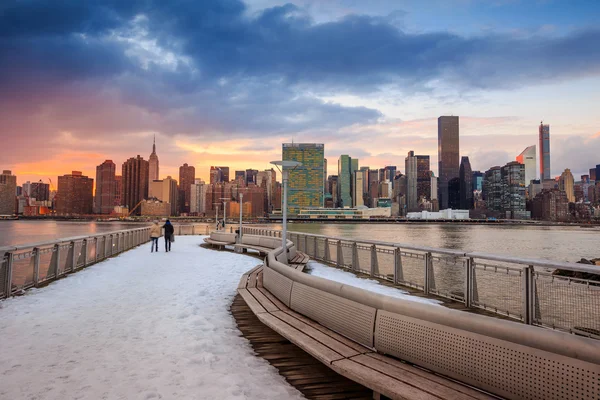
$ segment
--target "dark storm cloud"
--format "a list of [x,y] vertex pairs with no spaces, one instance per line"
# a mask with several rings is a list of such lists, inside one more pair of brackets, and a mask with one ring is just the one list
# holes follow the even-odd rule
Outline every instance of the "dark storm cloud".
[[[249,15],[246,6],[238,0],[171,1],[71,0],[11,0],[0,4],[0,90],[11,95],[3,101],[51,102],[58,109],[57,99],[72,85],[84,85],[91,91],[110,94],[96,98],[121,109],[120,103],[136,107],[130,114],[140,128],[190,134],[209,129],[234,133],[244,131],[259,135],[316,129],[336,129],[354,124],[375,122],[382,115],[376,110],[325,103],[312,94],[334,94],[339,91],[359,93],[380,91],[383,84],[392,84],[405,91],[424,90],[433,82],[440,80],[459,88],[506,88],[599,73],[600,55],[595,46],[600,40],[600,30],[588,30],[561,37],[542,37],[516,38],[496,35],[465,37],[445,32],[417,34],[403,32],[389,22],[389,18],[354,15],[332,22],[315,24],[303,10],[291,4],[267,9],[255,15]],[[187,60],[167,67],[152,59],[145,66],[132,54],[141,29],[143,39]]]

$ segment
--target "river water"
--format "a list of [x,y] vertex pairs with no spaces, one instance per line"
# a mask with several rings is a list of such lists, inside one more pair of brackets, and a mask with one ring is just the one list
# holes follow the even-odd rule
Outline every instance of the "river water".
[[[290,223],[288,230],[295,231],[351,238],[368,239],[452,249],[548,259],[559,261],[578,261],[581,257],[590,258],[600,257],[600,228],[582,228],[578,226],[543,226],[444,224],[388,224]],[[15,221],[0,221],[0,247],[47,241],[68,237],[106,232],[142,226],[138,223],[110,222],[33,221],[19,220]],[[281,229],[281,224],[269,224],[270,229]]]

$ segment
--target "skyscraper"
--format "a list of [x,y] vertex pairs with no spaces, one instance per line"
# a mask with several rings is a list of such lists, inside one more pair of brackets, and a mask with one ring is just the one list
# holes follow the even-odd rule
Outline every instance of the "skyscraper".
[[256,179],[258,172],[258,170],[252,169],[246,169],[245,173],[246,179],[246,184],[249,185],[254,184],[255,186],[257,182]]
[[[149,179],[149,162],[138,155],[134,158],[130,158],[122,164],[122,186],[121,201],[122,205],[127,206],[131,212],[140,202],[148,197]],[[134,215],[140,215],[141,211],[139,206],[135,211]]]
[[406,188],[406,204],[408,212],[416,211],[417,207],[418,196],[417,191],[417,157],[414,155],[414,151],[409,151],[407,156],[405,159]]
[[122,202],[122,176],[120,175],[115,175],[115,191],[114,204],[115,206],[119,206],[123,205]]
[[243,181],[245,185],[246,179],[246,175],[245,171],[236,170],[235,173],[235,181],[239,182],[242,181]]
[[228,182],[230,181],[229,172],[229,167],[225,166],[218,166],[220,167],[215,167],[218,168],[221,172],[221,178],[222,182]]
[[520,154],[516,157],[516,161],[525,166],[525,185],[528,186],[532,180],[536,179],[537,174],[536,173],[537,166],[536,153],[536,146],[534,145],[528,147]]
[[564,191],[566,194],[569,202],[575,202],[574,183],[574,178],[570,170],[567,167],[561,175],[559,179],[559,190]]
[[219,167],[214,166],[210,166],[210,184],[215,184],[223,182],[223,176],[222,172]]
[[540,163],[540,172],[541,180],[552,179],[551,175],[550,158],[550,130],[549,125],[545,125],[542,123],[540,123],[539,128],[539,141]]
[[16,214],[15,206],[16,204],[15,197],[16,199],[16,176],[12,174],[10,170],[4,170],[0,176],[0,215],[11,215]]
[[115,174],[116,166],[112,160],[106,160],[96,168],[96,181],[95,204],[94,212],[98,214],[110,214],[114,208],[116,188]]
[[473,191],[482,191],[483,189],[483,180],[484,174],[480,171],[473,171],[472,176]]
[[49,184],[44,183],[40,180],[39,182],[35,182],[30,184],[30,189],[29,196],[37,201],[48,201],[50,198],[50,193]]
[[352,206],[355,207],[364,206],[364,195],[363,190],[364,186],[363,181],[365,176],[364,171],[356,171],[353,175],[353,188],[352,199],[353,203]]
[[472,185],[473,187],[472,178],[473,178],[469,158],[468,156],[463,156],[461,159],[459,174],[460,180],[460,209],[473,209],[473,192]]
[[341,155],[338,161],[338,184],[337,188],[338,192],[338,201],[341,207],[352,207],[352,181],[353,177],[352,164],[353,159],[347,155]]
[[191,196],[190,213],[198,215],[202,215],[205,211],[206,196],[207,186],[203,180],[196,179],[195,184],[191,185]]
[[502,177],[502,170],[500,166],[495,166],[486,171],[484,175],[482,190],[483,199],[485,202],[487,210],[500,212],[502,209],[502,196],[503,192]]
[[154,138],[153,145],[153,149],[151,154],[149,157],[149,182],[152,182],[154,180],[158,180],[159,178],[159,161],[156,153],[155,136]]
[[324,201],[323,191],[324,177],[324,144],[310,143],[284,143],[282,146],[282,160],[287,161],[296,161],[301,163],[302,165],[289,172],[288,193],[288,213],[297,215],[300,209],[310,207],[323,207]]
[[57,214],[64,215],[72,215],[91,214],[93,206],[93,179],[89,178],[78,171],[72,171],[72,174],[58,177],[58,189],[56,197],[56,208]]
[[190,213],[191,191],[191,185],[195,183],[195,167],[190,166],[185,162],[179,169],[179,195],[180,213]]
[[431,192],[430,155],[417,155],[417,198],[419,199],[423,198],[431,200]]
[[438,194],[440,209],[446,209],[449,205],[449,199],[448,186],[450,181],[454,178],[459,178],[459,116],[442,116],[438,118],[438,181],[439,189]]

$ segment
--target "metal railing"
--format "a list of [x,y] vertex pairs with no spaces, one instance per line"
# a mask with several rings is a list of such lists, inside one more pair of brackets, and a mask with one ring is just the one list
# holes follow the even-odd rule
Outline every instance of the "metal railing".
[[[99,234],[64,238],[58,240],[8,247],[0,247],[0,299],[9,297],[14,294],[30,288],[42,285],[93,264],[133,248],[150,240],[150,226],[116,231]],[[205,224],[199,225],[174,225],[175,235],[197,235],[208,234],[215,229]]]
[[[571,263],[469,252],[381,241],[345,238],[295,232],[288,232],[288,238],[294,242],[298,251],[305,253],[313,259],[355,272],[386,280],[400,286],[405,286],[421,290],[426,294],[435,295],[464,303],[467,308],[479,308],[533,325],[543,326],[600,339],[600,281],[559,276],[551,274],[554,269],[600,274],[600,267]],[[244,227],[244,233],[278,237],[282,232],[259,227]]]

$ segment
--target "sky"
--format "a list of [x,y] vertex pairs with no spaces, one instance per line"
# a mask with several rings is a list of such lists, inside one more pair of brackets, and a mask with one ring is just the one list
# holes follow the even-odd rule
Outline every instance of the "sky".
[[460,116],[460,155],[469,157],[474,171],[511,162],[525,147],[537,144],[539,121],[550,124],[552,176],[570,167],[576,179],[600,162],[600,50],[599,1],[590,0],[426,0],[297,0],[290,2],[271,0],[181,0],[165,2],[160,0],[3,0],[0,9],[0,169],[11,169],[19,182],[53,179],[76,169],[95,179],[95,167],[110,158],[120,167],[127,158],[139,155],[148,160],[155,136],[161,176],[178,178],[178,167],[184,163],[196,166],[196,176],[208,180],[210,165],[229,166],[230,170],[271,168],[270,161],[281,159],[282,142],[324,142],[329,174],[337,174],[337,158],[343,153],[359,159],[359,165],[377,168],[395,164],[402,173],[407,152],[431,155],[431,169],[437,173],[437,118],[442,115]]

